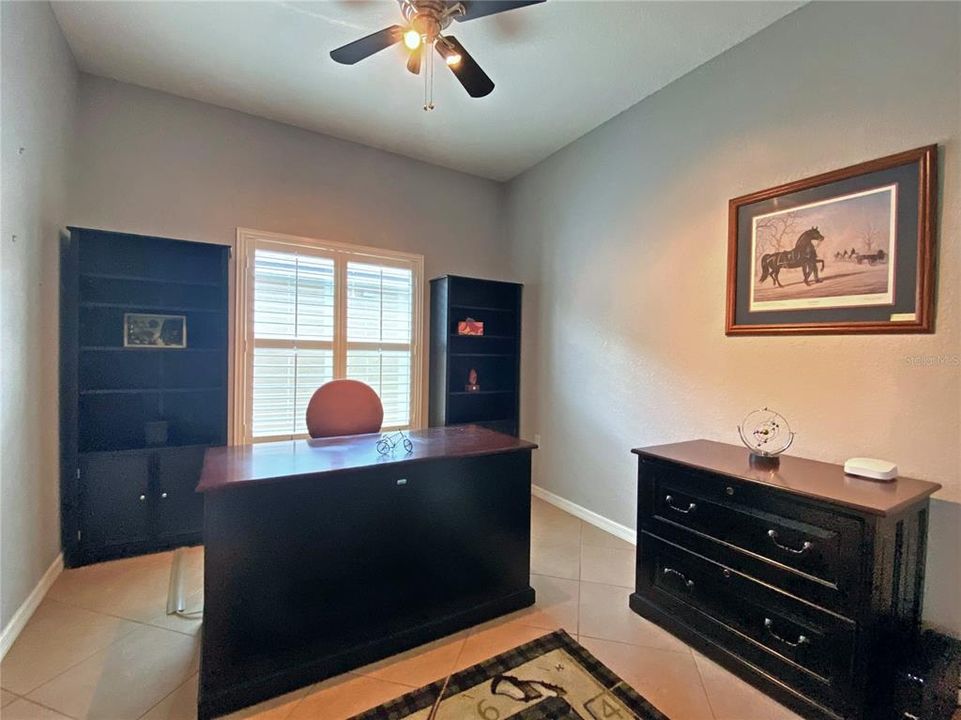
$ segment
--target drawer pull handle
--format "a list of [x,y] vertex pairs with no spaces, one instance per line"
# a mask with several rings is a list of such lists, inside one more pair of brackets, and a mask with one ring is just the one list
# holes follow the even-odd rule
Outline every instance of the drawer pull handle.
[[161,498],[164,499],[165,499],[168,497],[168,493],[164,492],[161,493]]
[[673,504],[674,497],[669,494],[665,496],[665,502],[671,509],[681,513],[686,514],[690,513],[696,510],[696,503],[691,502],[686,509]]
[[146,496],[143,494],[141,494],[138,499],[139,499],[139,501],[143,502],[146,500]]
[[675,575],[681,579],[683,583],[688,589],[693,588],[694,584],[694,580],[688,580],[684,574],[672,568],[668,567],[664,567],[663,572],[664,575]]
[[769,618],[764,618],[764,627],[768,630],[769,634],[779,641],[791,647],[797,647],[809,643],[809,639],[803,634],[799,634],[797,640],[793,642],[777,634],[773,629],[773,621]]
[[781,549],[794,554],[802,554],[810,550],[815,546],[811,541],[804,541],[801,547],[797,548],[782,544],[777,540],[778,534],[774,529],[770,529],[767,534],[772,540],[775,545]]

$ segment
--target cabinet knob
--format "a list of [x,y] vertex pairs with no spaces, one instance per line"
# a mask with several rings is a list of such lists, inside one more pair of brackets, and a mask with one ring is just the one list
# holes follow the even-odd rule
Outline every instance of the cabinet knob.
[[725,489],[725,494],[731,497],[734,493],[734,488],[728,485]]
[[143,493],[139,497],[139,501],[143,502],[144,500],[145,502],[146,497]]
[[731,577],[731,572],[729,569],[725,568],[724,570],[723,568],[723,575],[726,579]]
[[169,495],[165,492],[162,492],[161,494],[161,498],[166,499],[168,496]]

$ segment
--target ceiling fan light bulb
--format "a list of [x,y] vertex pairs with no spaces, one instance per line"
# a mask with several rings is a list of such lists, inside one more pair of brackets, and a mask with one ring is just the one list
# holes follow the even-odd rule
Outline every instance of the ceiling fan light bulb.
[[410,29],[405,32],[403,37],[405,46],[412,51],[417,49],[421,43],[421,36],[415,29]]

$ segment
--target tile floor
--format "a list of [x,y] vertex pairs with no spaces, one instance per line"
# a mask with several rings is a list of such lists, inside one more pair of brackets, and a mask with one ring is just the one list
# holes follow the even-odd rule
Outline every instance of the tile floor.
[[[627,599],[633,584],[634,547],[535,498],[533,505],[532,584],[538,594],[535,606],[231,715],[262,720],[335,720],[345,718],[555,629],[562,628],[674,720],[786,720],[798,717],[628,609]],[[64,571],[0,666],[3,720],[188,720],[195,717],[200,620],[164,615],[171,553],[164,553]],[[187,551],[189,611],[202,605],[202,548]]]

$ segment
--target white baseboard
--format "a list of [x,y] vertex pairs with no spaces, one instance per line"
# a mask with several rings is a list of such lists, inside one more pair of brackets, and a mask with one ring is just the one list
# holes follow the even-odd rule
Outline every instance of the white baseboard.
[[551,492],[537,485],[532,485],[532,494],[537,497],[567,512],[592,525],[632,544],[636,545],[637,536],[636,531]]
[[59,576],[64,567],[64,560],[62,552],[48,568],[38,583],[14,614],[7,625],[0,633],[0,660],[4,657],[44,598],[47,592]]

